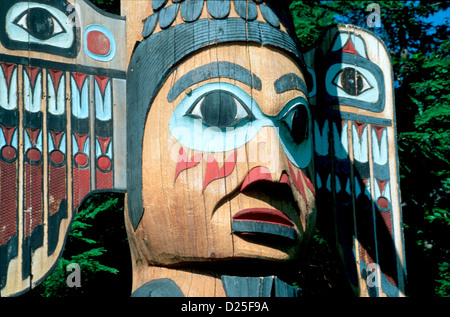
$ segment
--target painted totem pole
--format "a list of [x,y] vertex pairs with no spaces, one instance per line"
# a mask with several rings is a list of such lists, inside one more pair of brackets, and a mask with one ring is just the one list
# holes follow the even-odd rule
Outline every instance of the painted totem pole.
[[59,261],[72,220],[84,198],[95,192],[114,191],[125,192],[125,218],[133,265],[133,296],[300,296],[300,290],[290,285],[289,277],[303,256],[307,256],[306,245],[318,218],[339,252],[350,284],[356,296],[403,296],[405,276],[395,134],[395,122],[390,59],[382,42],[369,31],[351,26],[332,26],[325,31],[314,47],[302,55],[289,17],[288,2],[235,0],[145,1],[121,1],[122,17],[101,12],[86,0],[1,0],[0,35],[0,295],[16,296],[38,285]]

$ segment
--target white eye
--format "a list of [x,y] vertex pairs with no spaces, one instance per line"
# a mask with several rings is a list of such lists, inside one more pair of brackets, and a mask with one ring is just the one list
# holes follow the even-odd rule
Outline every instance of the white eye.
[[231,93],[223,90],[215,90],[208,93],[202,97],[190,108],[186,114],[198,118],[202,119],[204,124],[211,127],[217,127],[221,128],[234,126],[236,124],[240,121],[245,119],[249,119],[252,117],[249,110]]
[[61,25],[61,24],[47,9],[41,8],[35,7],[37,8],[32,8],[25,12],[16,19],[13,23],[22,28],[35,38],[43,41],[47,40],[59,34],[66,32]]
[[357,70],[350,67],[346,67],[341,70],[335,77],[333,80],[333,84],[334,84],[340,88],[349,95],[353,96],[357,96],[368,90],[373,88],[368,82],[366,78]]

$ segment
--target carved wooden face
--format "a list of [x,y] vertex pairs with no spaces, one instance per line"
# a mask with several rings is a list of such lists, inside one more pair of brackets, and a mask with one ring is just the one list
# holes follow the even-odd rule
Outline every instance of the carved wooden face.
[[163,265],[194,261],[208,261],[217,259],[254,258],[273,260],[289,260],[297,257],[303,242],[310,234],[315,218],[314,186],[311,182],[312,168],[312,141],[309,104],[303,75],[296,63],[285,54],[265,47],[230,44],[202,50],[180,64],[163,85],[150,108],[144,131],[142,170],[144,214],[132,239],[135,247],[147,263]]

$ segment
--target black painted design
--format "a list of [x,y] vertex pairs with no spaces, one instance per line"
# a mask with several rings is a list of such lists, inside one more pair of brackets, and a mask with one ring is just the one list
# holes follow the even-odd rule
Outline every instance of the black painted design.
[[182,19],[186,22],[193,22],[197,20],[200,16],[202,12],[204,0],[191,0],[189,1],[184,1],[181,5],[180,11]]
[[158,279],[152,280],[146,283],[137,289],[132,293],[131,297],[184,297],[184,295],[179,287],[171,279],[165,278],[161,278],[163,279]]
[[[144,40],[136,49],[130,62],[127,74],[127,125],[144,127],[147,113],[157,93],[167,78],[172,72],[183,57],[209,45],[218,43],[241,42],[252,42],[264,45],[269,45],[281,49],[291,55],[298,61],[300,66],[306,70],[302,57],[295,41],[286,33],[264,22],[258,21],[246,21],[240,18],[229,18],[222,20],[215,20],[213,24],[209,19],[201,19],[194,22],[181,24],[156,33]],[[128,171],[127,176],[128,192],[127,201],[132,224],[135,229],[141,218],[143,212],[142,199],[142,174],[141,170],[142,158],[142,147],[143,129],[129,129],[127,136],[127,143],[128,155],[127,159]],[[173,39],[177,39],[176,44]]]
[[[74,25],[73,26],[66,24],[70,19],[67,9],[70,3],[64,0],[48,2],[43,3],[43,5],[50,6],[56,11],[67,16],[67,21],[59,21],[46,7],[40,6],[41,1],[30,2],[31,6],[12,21],[7,21],[9,17],[8,13],[13,6],[20,2],[16,0],[2,0],[0,3],[0,23],[3,27],[0,30],[0,40],[5,48],[13,50],[28,50],[47,53],[72,58],[77,56],[80,49],[80,29]],[[48,40],[58,35],[67,33],[68,28],[73,32],[73,39],[70,47],[63,47]],[[27,41],[23,41],[9,34],[6,27],[8,23],[13,24],[24,32],[28,33],[31,38]]]
[[217,78],[225,78],[234,79],[250,86],[258,90],[262,90],[262,85],[259,77],[239,65],[227,62],[215,62],[197,68],[187,73],[177,81],[169,92],[168,97],[168,101],[171,102],[177,98],[184,90],[193,85],[208,79]]
[[302,91],[305,95],[306,96],[308,96],[308,90],[304,80],[297,75],[293,73],[289,73],[289,74],[284,75],[275,81],[274,85],[275,91],[279,94],[284,92],[287,91],[295,89]]

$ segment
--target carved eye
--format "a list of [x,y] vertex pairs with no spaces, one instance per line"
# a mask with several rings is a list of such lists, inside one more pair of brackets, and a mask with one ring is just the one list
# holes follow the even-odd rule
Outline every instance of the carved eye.
[[217,127],[221,128],[230,127],[245,119],[250,119],[252,116],[250,111],[239,99],[229,92],[222,90],[214,90],[201,97],[188,111],[186,114],[198,118],[202,119],[204,124],[211,127]]
[[61,24],[48,10],[41,8],[36,7],[24,12],[15,19],[13,23],[20,27],[29,33],[29,34],[37,39],[44,41],[49,39],[59,34],[66,32]]
[[357,96],[368,90],[373,88],[368,82],[366,78],[357,70],[350,67],[346,67],[339,72],[333,80],[333,84],[334,84],[343,90],[349,95],[353,96]]
[[283,121],[288,128],[291,136],[295,143],[299,144],[303,142],[308,137],[309,125],[309,118],[307,109],[301,104],[292,107],[283,117]]

